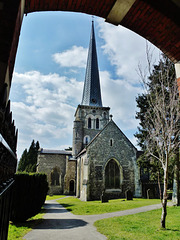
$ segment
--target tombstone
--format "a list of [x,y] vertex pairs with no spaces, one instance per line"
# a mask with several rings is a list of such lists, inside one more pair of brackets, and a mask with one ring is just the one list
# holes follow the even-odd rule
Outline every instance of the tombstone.
[[101,198],[101,202],[104,203],[109,201],[108,196],[108,195],[109,194],[105,193],[105,189],[102,193]]
[[155,198],[154,194],[152,189],[148,189],[147,192],[147,199],[151,199]]
[[126,200],[133,200],[133,194],[130,190],[126,190],[125,192]]

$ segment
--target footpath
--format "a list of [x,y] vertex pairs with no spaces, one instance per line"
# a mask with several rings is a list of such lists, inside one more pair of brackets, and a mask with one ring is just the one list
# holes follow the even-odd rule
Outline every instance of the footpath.
[[161,208],[161,204],[151,205],[133,209],[116,212],[97,215],[75,215],[68,211],[61,205],[54,200],[46,201],[44,206],[46,213],[43,218],[45,219],[31,231],[25,235],[23,239],[30,240],[103,240],[108,239],[104,235],[100,234],[93,225],[95,221],[106,218],[121,216],[134,214],[148,211]]

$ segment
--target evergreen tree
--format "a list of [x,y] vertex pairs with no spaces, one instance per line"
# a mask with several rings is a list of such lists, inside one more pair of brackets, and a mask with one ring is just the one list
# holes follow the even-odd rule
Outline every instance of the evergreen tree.
[[33,140],[30,146],[28,152],[27,149],[25,149],[20,159],[18,167],[18,171],[35,172],[36,172],[37,159],[38,151],[40,147],[38,140],[35,144],[35,141]]
[[25,149],[20,159],[18,166],[18,171],[23,172],[21,171],[25,171],[25,169],[28,163],[28,154],[27,149]]

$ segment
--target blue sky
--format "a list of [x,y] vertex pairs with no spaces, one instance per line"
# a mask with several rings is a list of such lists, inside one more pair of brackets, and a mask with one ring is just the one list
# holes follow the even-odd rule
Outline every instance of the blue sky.
[[[72,146],[72,131],[75,109],[81,102],[87,57],[87,53],[90,37],[92,17],[86,14],[63,12],[41,12],[39,13],[31,13],[24,17],[23,21],[13,77],[10,97],[11,101],[11,107],[17,128],[19,129],[18,146],[18,158],[20,157],[24,149],[29,147],[32,140],[39,141],[41,147],[52,149],[64,149],[65,147]],[[95,30],[101,86],[102,100],[105,107],[109,106],[113,115],[113,119],[135,146],[136,140],[133,135],[137,129],[138,122],[135,118],[136,106],[135,98],[142,90],[137,72],[138,64],[142,64],[144,70],[146,63],[146,40],[131,31],[119,26],[117,27],[107,23],[102,19],[95,17]],[[159,56],[159,51],[155,49],[155,56]]]

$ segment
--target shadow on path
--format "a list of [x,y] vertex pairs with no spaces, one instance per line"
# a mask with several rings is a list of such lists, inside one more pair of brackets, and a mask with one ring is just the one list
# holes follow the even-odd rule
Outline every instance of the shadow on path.
[[87,222],[84,221],[79,219],[44,219],[42,223],[36,226],[34,229],[50,229],[48,230],[53,229],[68,229],[82,227],[87,225]]
[[46,203],[45,205],[44,203],[45,212],[48,213],[58,213],[58,214],[62,213],[66,213],[68,211],[59,204],[53,203],[54,204],[50,203]]
[[68,229],[82,227],[87,225],[88,224],[86,221],[79,219],[77,219],[75,215],[70,215],[69,211],[68,211],[62,206],[56,202],[50,202],[52,203],[46,202],[44,206],[46,214],[41,224],[37,225],[34,229]]
[[[75,215],[68,211],[61,205],[55,201],[46,201],[44,206],[46,214],[45,214],[41,223],[35,227],[32,231],[25,235],[23,239],[30,240],[104,240],[108,239],[103,235],[96,231],[98,230],[93,226],[95,221],[106,218],[115,217],[133,214],[149,211],[156,209],[161,208],[161,204],[151,205],[138,208],[121,211],[112,213],[108,213],[97,215]],[[176,229],[173,230],[176,231]]]

